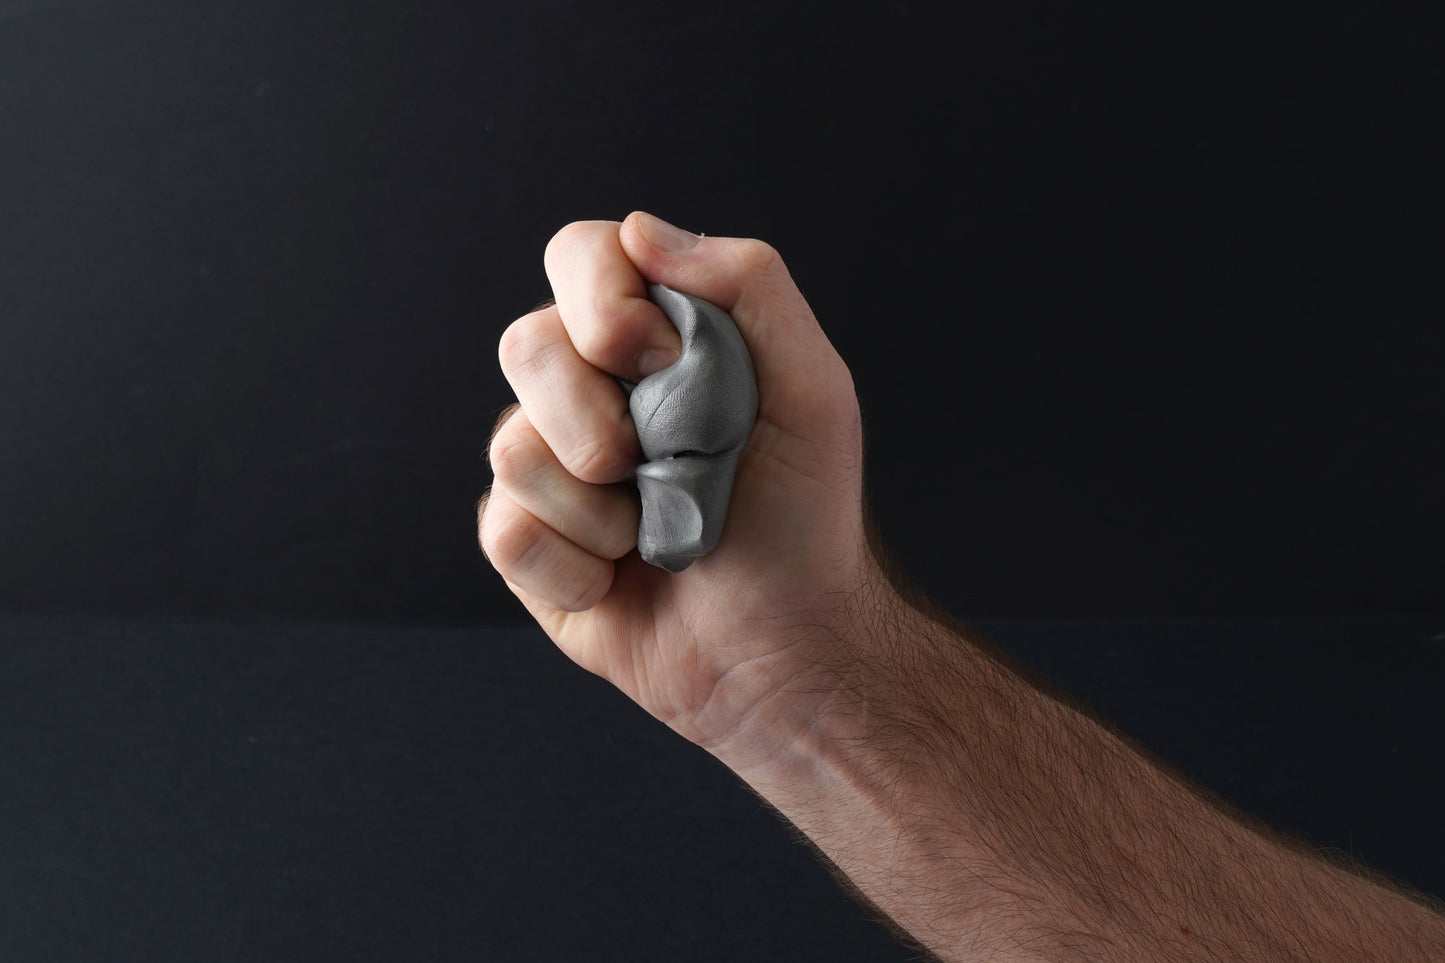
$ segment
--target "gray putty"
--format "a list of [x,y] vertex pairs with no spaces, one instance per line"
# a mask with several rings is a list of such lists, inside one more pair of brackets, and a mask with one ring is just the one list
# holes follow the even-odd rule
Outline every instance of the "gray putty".
[[738,458],[749,437],[759,407],[755,373],[747,348],[731,317],[715,304],[661,285],[649,285],[648,294],[679,331],[683,343],[676,363],[642,379],[637,385],[623,381],[645,461],[635,471],[642,506],[638,545],[643,560],[671,572],[680,572],[715,547],[724,525]]

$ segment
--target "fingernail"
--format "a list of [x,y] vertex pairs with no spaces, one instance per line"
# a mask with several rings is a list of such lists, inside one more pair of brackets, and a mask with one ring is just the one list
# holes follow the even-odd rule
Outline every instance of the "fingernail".
[[687,252],[700,241],[699,236],[676,227],[652,215],[642,213],[638,220],[638,227],[647,241],[660,250],[673,254]]
[[641,377],[646,377],[669,366],[677,361],[680,356],[679,350],[671,348],[653,348],[643,352],[637,359],[637,367]]

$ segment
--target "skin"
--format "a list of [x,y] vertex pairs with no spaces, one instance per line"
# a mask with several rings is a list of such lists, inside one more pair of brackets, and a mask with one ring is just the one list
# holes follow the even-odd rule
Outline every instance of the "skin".
[[[867,545],[862,504],[862,443],[859,411],[850,376],[773,249],[754,240],[707,238],[685,255],[669,255],[646,242],[635,215],[624,222],[578,222],[563,228],[546,248],[545,263],[557,303],[516,320],[502,335],[499,352],[503,370],[521,405],[497,429],[488,454],[496,478],[479,524],[482,550],[555,643],[579,665],[610,680],[648,711],[702,746],[725,738],[757,697],[798,666],[816,633],[798,630],[816,622],[836,629],[839,599],[857,592],[878,570]],[[638,358],[648,351],[678,352],[678,332],[645,296],[645,283],[657,281],[709,300],[732,314],[753,356],[760,398],[758,420],[738,466],[725,533],[718,547],[683,573],[671,576],[628,554],[635,547],[639,511],[634,490],[621,482],[641,458],[625,399],[613,376],[639,380]]]
[[[1035,680],[909,589],[873,538],[863,495],[863,436],[851,377],[773,249],[757,240],[669,235],[660,223],[636,212],[623,222],[575,222],[549,243],[544,259],[556,302],[515,321],[500,339],[500,364],[520,403],[502,414],[488,450],[495,482],[479,507],[479,541],[490,562],[554,642],[579,665],[608,679],[665,724],[715,755],[792,822],[849,891],[915,946],[941,960],[1425,960],[1445,958],[1445,921],[1427,899],[1321,857],[1219,803]],[[647,565],[634,553],[639,513],[635,489],[624,480],[641,455],[616,375],[634,381],[677,357],[678,334],[644,294],[647,283],[662,283],[713,302],[732,314],[755,362],[760,403],[758,420],[739,464],[726,526],[716,550],[676,576]]]

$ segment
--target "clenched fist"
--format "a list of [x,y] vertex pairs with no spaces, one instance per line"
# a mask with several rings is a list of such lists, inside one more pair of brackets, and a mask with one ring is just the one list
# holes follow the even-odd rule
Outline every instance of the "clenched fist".
[[[622,222],[573,223],[553,238],[545,258],[557,305],[521,318],[502,337],[500,360],[520,403],[497,427],[490,451],[496,480],[479,516],[479,538],[494,566],[559,647],[726,764],[811,840],[870,907],[942,960],[1021,959],[1441,960],[1445,951],[1445,919],[1427,905],[1252,828],[1096,722],[1015,674],[982,640],[912,594],[905,603],[872,553],[865,521],[859,412],[850,377],[773,249],[755,240],[693,237],[640,213]],[[640,455],[618,376],[632,382],[677,357],[678,334],[644,292],[649,282],[698,296],[731,313],[754,361],[759,399],[758,417],[738,463],[731,504],[717,548],[676,575],[647,564],[634,552],[640,509],[628,477]]]
[[[499,360],[518,401],[498,422],[488,453],[495,480],[478,513],[479,540],[486,557],[555,643],[578,664],[610,681],[685,737],[710,748],[732,739],[783,692],[795,701],[855,637],[850,628],[884,583],[869,547],[863,506],[861,418],[851,378],[774,249],[759,240],[693,236],[644,213],[623,220],[570,223],[546,248],[545,265],[556,303],[513,322],[500,339]],[[678,358],[679,334],[645,292],[654,282],[721,306],[735,320],[755,365],[759,398],[758,417],[739,461],[725,527],[716,550],[677,575],[649,566],[636,553],[640,503],[630,475],[642,456],[619,378],[635,382]]]

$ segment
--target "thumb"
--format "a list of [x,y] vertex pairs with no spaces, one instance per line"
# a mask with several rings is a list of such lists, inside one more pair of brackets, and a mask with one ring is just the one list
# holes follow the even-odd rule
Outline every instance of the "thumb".
[[824,333],[775,248],[757,239],[699,236],[683,231],[652,215],[635,211],[621,224],[619,236],[623,250],[645,280],[702,298],[727,311],[733,318],[751,355],[758,383],[759,417],[806,435],[818,430],[819,403],[831,407],[842,401],[855,404],[851,375]]

